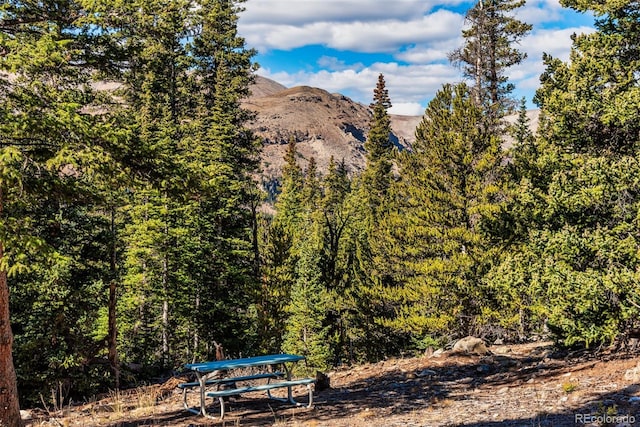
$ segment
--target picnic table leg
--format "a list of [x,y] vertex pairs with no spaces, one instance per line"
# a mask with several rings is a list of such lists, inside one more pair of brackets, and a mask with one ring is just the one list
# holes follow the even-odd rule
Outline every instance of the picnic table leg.
[[[207,374],[202,374],[196,371],[197,378],[200,385],[200,414],[207,418],[216,419],[216,417],[209,415],[206,411],[206,396],[205,391],[207,378]],[[220,410],[220,418],[218,419],[223,419],[225,414],[225,407],[223,398],[219,396]]]
[[[288,394],[288,401],[293,404],[297,404],[297,402],[293,399],[292,388],[290,385],[288,388],[287,386]],[[291,381],[291,373],[289,369],[286,364],[287,363],[283,363],[287,379],[287,381]]]
[[206,382],[206,375],[202,375],[200,372],[196,371],[197,378],[200,385],[200,412],[203,416],[207,417],[206,410],[205,392]]
[[198,414],[200,412],[195,411],[193,408],[189,407],[187,400],[187,387],[184,387],[182,391],[183,396],[183,406],[185,410]]

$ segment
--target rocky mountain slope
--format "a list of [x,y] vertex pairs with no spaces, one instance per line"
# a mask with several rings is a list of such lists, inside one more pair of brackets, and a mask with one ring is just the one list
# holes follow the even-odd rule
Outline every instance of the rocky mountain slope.
[[[271,80],[259,76],[252,88],[252,96],[244,102],[244,107],[257,113],[256,120],[249,125],[264,141],[262,157],[263,174],[267,177],[279,177],[287,144],[292,137],[297,141],[300,158],[300,165],[305,168],[311,156],[315,158],[321,171],[325,171],[332,157],[338,162],[344,160],[351,172],[357,172],[365,166],[364,144],[369,128],[371,113],[368,107],[356,102],[341,94],[332,94],[322,89],[305,86],[287,88]],[[393,140],[400,149],[409,148],[413,140],[413,132],[422,117],[392,116]]]
[[[248,125],[259,136],[263,138],[263,148],[261,156],[262,176],[269,180],[280,176],[287,144],[292,137],[298,142],[299,164],[305,169],[311,156],[316,159],[320,171],[325,172],[332,156],[338,162],[344,161],[351,173],[356,173],[365,167],[365,154],[364,145],[370,124],[371,114],[370,108],[343,95],[330,93],[322,89],[305,86],[288,88],[277,82],[257,75],[255,83],[251,87],[251,95],[243,103],[243,107],[256,113],[256,119]],[[415,129],[422,119],[422,116],[390,115],[392,130],[392,140],[400,150],[410,149],[415,139]],[[93,86],[99,90],[112,91],[119,88],[120,84],[116,82],[98,82]],[[528,114],[532,130],[537,129],[539,110],[530,110]],[[513,142],[509,137],[505,139],[505,147],[511,146]],[[516,119],[516,114],[506,119],[513,123]]]
[[[257,75],[256,83],[251,87],[252,95],[243,103],[244,107],[257,113],[256,118],[249,126],[263,139],[262,166],[262,174],[267,179],[279,177],[287,144],[292,137],[298,142],[299,163],[304,169],[310,158],[314,156],[321,172],[325,172],[332,156],[338,162],[344,160],[351,173],[356,173],[365,167],[365,153],[364,146],[371,118],[371,112],[368,106],[358,103],[343,95],[330,93],[322,89],[305,86],[288,88],[272,80]],[[392,139],[399,149],[410,149],[415,139],[414,131],[423,116],[409,116],[391,115]],[[527,113],[533,131],[537,129],[539,110],[532,110]],[[504,142],[504,148],[510,147],[514,142],[508,136]],[[507,122],[514,123],[518,115],[507,116]]]

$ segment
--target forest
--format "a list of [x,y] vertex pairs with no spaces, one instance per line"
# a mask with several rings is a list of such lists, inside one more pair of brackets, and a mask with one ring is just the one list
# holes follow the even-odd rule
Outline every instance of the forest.
[[[0,426],[19,426],[18,406],[35,406],[48,399],[79,400],[105,390],[133,386],[173,372],[189,361],[212,359],[219,344],[232,356],[287,352],[305,355],[308,368],[315,370],[421,352],[468,335],[514,342],[551,337],[561,346],[599,347],[621,339],[637,325],[640,301],[640,6],[632,1],[561,0],[562,6],[594,14],[596,32],[574,36],[568,63],[547,54],[535,100],[541,115],[539,130],[531,133],[524,103],[513,99],[507,71],[525,58],[516,46],[532,27],[513,16],[524,0],[482,0],[468,11],[463,46],[450,54],[450,61],[460,67],[468,83],[445,84],[428,105],[411,150],[397,151],[390,140],[390,97],[381,74],[372,98],[371,128],[364,146],[368,165],[360,174],[347,169],[342,159],[334,159],[325,175],[319,173],[313,160],[304,171],[298,166],[295,141],[289,143],[273,215],[263,208],[267,195],[259,185],[260,140],[246,127],[253,114],[241,108],[258,66],[236,27],[243,0],[7,0],[0,7]],[[518,110],[516,125],[507,125],[504,116]],[[512,148],[503,149],[505,134],[515,139]],[[108,91],[97,82],[113,82]]]

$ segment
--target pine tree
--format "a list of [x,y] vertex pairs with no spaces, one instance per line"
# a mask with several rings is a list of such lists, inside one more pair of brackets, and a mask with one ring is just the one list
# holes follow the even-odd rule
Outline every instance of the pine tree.
[[[189,82],[187,71],[190,61],[182,39],[186,36],[188,9],[187,2],[168,2],[160,0],[142,4],[124,5],[125,21],[121,30],[123,39],[128,42],[128,67],[124,67],[125,98],[129,108],[122,113],[128,113],[132,136],[130,144],[141,159],[142,167],[138,168],[143,175],[134,188],[130,205],[123,207],[123,212],[127,217],[127,225],[122,235],[125,245],[122,298],[118,304],[123,320],[120,330],[123,361],[170,367],[173,340],[170,336],[170,322],[175,313],[170,313],[170,307],[175,306],[172,296],[179,294],[178,284],[173,280],[175,269],[169,262],[178,256],[174,252],[176,236],[181,228],[176,212],[184,201],[186,181],[168,179],[171,175],[186,176],[186,160],[179,154],[184,127],[184,118],[189,116],[187,105]],[[151,360],[143,354],[160,354],[160,360]]]
[[297,278],[291,290],[291,299],[287,310],[288,316],[284,338],[283,351],[306,356],[307,368],[323,371],[330,367],[333,359],[329,339],[329,327],[326,323],[326,308],[328,304],[328,295],[326,289],[321,280],[322,271],[318,261],[321,248],[321,244],[318,239],[318,231],[313,229],[313,224],[308,224],[308,233],[303,241],[301,241],[300,254],[296,267]]
[[281,190],[275,207],[278,212],[277,219],[287,230],[292,239],[298,230],[303,213],[303,190],[304,182],[302,170],[297,161],[298,154],[296,142],[292,137],[288,144],[284,159],[285,163],[282,169],[282,183]]
[[640,111],[638,101],[638,10],[625,3],[566,2],[578,11],[592,11],[597,16],[595,33],[574,36],[570,61],[565,63],[548,55],[543,56],[546,66],[535,99],[541,109],[542,120],[535,144],[535,168],[526,171],[513,211],[520,213],[520,222],[527,237],[519,251],[508,259],[510,269],[519,272],[510,278],[529,288],[533,306],[539,307],[537,317],[545,320],[557,339],[567,345],[578,344],[586,345],[609,342],[635,322],[638,314],[639,296],[636,289],[639,260],[634,249],[637,245],[637,227],[635,215],[639,206],[637,182],[640,170],[637,159],[640,129],[636,118]]
[[547,117],[549,126],[543,126],[540,131],[545,133],[545,139],[550,139],[574,152],[615,155],[636,153],[640,125],[636,119],[640,111],[638,100],[638,53],[640,49],[638,39],[638,10],[623,2],[616,4],[609,2],[601,3],[587,1],[568,3],[579,11],[592,11],[598,18],[595,23],[597,32],[573,36],[573,45],[569,62],[565,63],[549,55],[542,56],[547,68],[541,77],[541,86],[536,93],[534,100]]
[[475,83],[472,87],[473,97],[477,105],[482,106],[493,118],[499,118],[512,109],[512,103],[508,97],[514,88],[513,84],[508,83],[508,77],[505,73],[507,69],[522,62],[527,55],[514,47],[533,27],[509,15],[514,10],[525,5],[525,0],[480,0],[467,12],[466,17],[469,27],[461,33],[465,39],[465,45],[455,50],[449,54],[450,62],[462,66],[463,74]]
[[345,168],[337,165],[332,157],[330,161],[327,173],[323,182],[323,195],[317,211],[318,219],[323,226],[323,253],[321,260],[323,282],[328,289],[341,291],[345,285],[342,281],[346,266],[340,263],[345,234],[350,225],[352,213],[345,206],[345,201],[350,191],[350,182]]
[[317,165],[315,157],[311,157],[304,174],[305,176],[302,191],[302,205],[308,210],[314,209],[318,205],[321,191],[318,175]]
[[391,179],[393,144],[391,140],[391,122],[387,110],[392,107],[383,74],[380,73],[374,93],[374,100],[370,107],[373,112],[370,129],[365,145],[367,165],[362,177],[363,185],[363,192],[374,217],[388,191]]
[[380,316],[382,304],[378,304],[380,289],[390,284],[385,273],[385,260],[378,250],[379,246],[379,223],[389,207],[388,194],[392,179],[392,163],[394,156],[394,147],[391,140],[392,132],[390,118],[387,111],[391,104],[384,76],[380,74],[374,91],[373,102],[370,106],[373,112],[370,124],[370,129],[365,145],[367,164],[362,174],[356,181],[353,194],[347,202],[349,212],[351,216],[352,230],[348,230],[351,258],[349,262],[352,276],[351,284],[343,311],[351,313],[347,321],[352,351],[349,357],[371,360],[376,360],[384,356],[391,348],[387,345],[390,341],[387,332],[379,329],[374,319]]
[[284,159],[285,163],[282,170],[282,188],[275,205],[276,213],[272,220],[263,222],[264,236],[262,242],[262,288],[259,307],[262,316],[260,320],[261,328],[260,334],[264,343],[261,345],[271,351],[279,351],[282,344],[287,316],[286,309],[290,302],[291,291],[296,281],[296,264],[298,260],[298,247],[306,212],[303,193],[304,187],[302,171],[297,162],[298,157],[295,139],[290,139]]
[[204,283],[199,297],[200,307],[197,322],[205,342],[221,342],[230,353],[244,351],[255,339],[250,309],[253,305],[251,297],[257,293],[254,265],[254,246],[252,228],[254,223],[255,183],[252,177],[258,166],[259,141],[246,126],[254,114],[241,107],[241,100],[248,96],[256,65],[251,61],[256,51],[246,48],[244,39],[237,34],[237,22],[243,1],[223,0],[205,0],[198,3],[198,7],[190,9],[194,15],[193,38],[187,50],[194,61],[192,83],[196,89],[191,94],[194,102],[191,116],[198,129],[192,134],[196,139],[184,138],[182,148],[190,160],[190,172],[198,178],[198,190],[194,198],[199,200],[197,213],[203,221],[202,240],[207,243],[205,256],[200,265]]
[[427,107],[425,117],[416,130],[416,141],[413,152],[402,155],[400,162],[401,179],[394,191],[396,207],[385,219],[380,228],[386,233],[380,240],[399,287],[380,290],[387,303],[395,308],[393,317],[378,320],[402,333],[409,333],[417,340],[443,333],[461,335],[475,332],[482,322],[481,317],[484,308],[491,306],[491,299],[482,286],[484,275],[497,257],[487,227],[500,211],[501,184],[500,169],[501,158],[499,137],[485,131],[483,113],[476,105],[467,87],[463,84],[454,87],[445,85]]
[[[110,130],[101,116],[86,113],[103,107],[89,84],[91,75],[98,67],[92,44],[96,42],[83,19],[89,13],[74,2],[41,2],[37,4],[10,1],[0,5],[0,78],[2,105],[0,115],[2,230],[0,240],[3,252],[0,262],[0,289],[2,312],[0,339],[0,388],[10,391],[1,395],[6,401],[0,405],[0,425],[20,425],[14,374],[11,365],[11,333],[9,329],[8,279],[15,283],[12,305],[16,310],[12,319],[24,330],[24,337],[18,334],[16,342],[25,353],[37,346],[43,325],[49,326],[44,335],[46,344],[37,354],[36,363],[42,362],[50,370],[40,377],[47,380],[69,378],[83,368],[81,360],[94,358],[97,352],[88,327],[94,319],[103,294],[102,279],[108,279],[107,243],[100,234],[106,224],[88,207],[93,203],[102,203],[101,181],[115,170],[108,150],[112,143],[109,139]],[[36,288],[36,298],[25,298]],[[82,294],[91,304],[77,300]],[[22,347],[28,336],[31,340],[26,349]],[[68,307],[61,307],[65,297]]]

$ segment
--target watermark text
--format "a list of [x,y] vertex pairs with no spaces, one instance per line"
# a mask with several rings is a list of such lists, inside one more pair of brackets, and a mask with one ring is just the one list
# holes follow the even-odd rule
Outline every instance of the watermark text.
[[605,415],[583,414],[575,414],[575,420],[574,420],[576,424],[588,424],[592,423],[607,424],[617,424],[630,425],[635,424],[636,420],[635,416],[631,415],[611,415],[603,414]]

